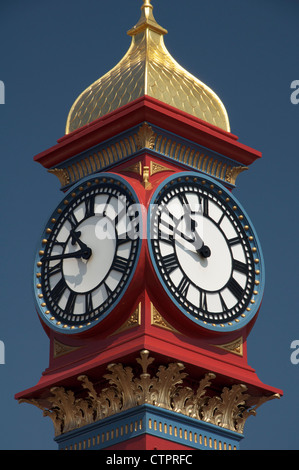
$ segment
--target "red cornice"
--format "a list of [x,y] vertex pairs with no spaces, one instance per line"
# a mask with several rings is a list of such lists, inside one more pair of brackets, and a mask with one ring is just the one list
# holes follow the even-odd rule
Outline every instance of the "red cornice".
[[132,102],[59,139],[56,145],[36,155],[33,159],[48,169],[58,165],[72,157],[145,121],[164,129],[228,157],[247,166],[251,164],[257,159],[261,157],[261,153],[238,142],[238,137],[188,114],[148,96],[144,96]]

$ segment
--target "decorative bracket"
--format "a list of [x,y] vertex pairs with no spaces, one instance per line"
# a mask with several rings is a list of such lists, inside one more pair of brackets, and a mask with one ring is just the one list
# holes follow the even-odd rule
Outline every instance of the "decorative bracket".
[[156,135],[151,126],[150,126],[145,122],[139,129],[137,135],[137,149],[140,150],[144,148],[153,149],[155,144]]

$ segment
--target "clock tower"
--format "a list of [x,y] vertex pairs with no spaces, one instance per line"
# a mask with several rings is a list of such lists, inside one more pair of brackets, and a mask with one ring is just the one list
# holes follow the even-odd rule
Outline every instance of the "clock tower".
[[65,134],[55,145],[36,156],[35,160],[59,179],[63,196],[42,230],[35,261],[33,279],[36,310],[50,344],[49,365],[36,385],[16,395],[17,400],[37,405],[53,422],[58,449],[152,450],[212,450],[238,449],[244,434],[245,421],[265,402],[280,396],[282,392],[261,382],[247,360],[247,339],[259,314],[264,290],[265,276],[262,249],[252,222],[234,193],[237,176],[262,156],[259,152],[242,144],[231,132],[226,108],[214,92],[175,61],[164,45],[165,29],[156,22],[150,0],[143,0],[140,21],[128,33],[132,40],[129,50],[115,67],[83,91],[74,103],[68,115]]

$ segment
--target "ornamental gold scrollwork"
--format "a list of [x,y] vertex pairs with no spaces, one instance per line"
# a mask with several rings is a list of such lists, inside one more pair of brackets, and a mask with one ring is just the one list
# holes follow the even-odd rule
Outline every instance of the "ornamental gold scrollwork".
[[141,325],[141,303],[139,303],[135,310],[133,312],[130,316],[121,327],[112,333],[112,335],[116,335],[122,332]]
[[235,340],[225,344],[213,344],[213,346],[224,350],[229,352],[233,354],[235,354],[239,356],[243,356],[243,337],[240,337]]
[[164,165],[162,165],[156,162],[152,161],[150,163],[150,174],[151,176],[158,173],[163,172],[174,172],[174,170]]
[[178,331],[169,324],[163,317],[154,305],[151,302],[151,323],[153,326],[168,330],[177,333],[179,333],[179,331]]
[[59,180],[61,184],[62,188],[63,187],[69,184],[70,180],[69,175],[66,169],[62,168],[61,169],[57,168],[52,168],[54,169],[49,169],[48,172],[55,175]]
[[[77,378],[83,388],[76,392],[60,387],[54,387],[50,389],[51,395],[45,399],[20,399],[20,403],[24,402],[32,404],[43,410],[44,416],[48,416],[52,419],[56,436],[95,422],[139,405],[148,404],[162,408],[242,434],[247,418],[252,415],[256,415],[257,408],[267,401],[276,398],[280,398],[279,394],[268,396],[252,397],[247,391],[247,387],[243,384],[236,384],[231,387],[224,387],[219,394],[211,393],[211,384],[216,377],[214,373],[208,373],[200,379],[196,390],[183,384],[188,375],[184,370],[184,365],[178,362],[162,365],[154,369],[152,365],[155,359],[151,357],[148,350],[142,350],[136,361],[142,369],[139,377],[135,377],[135,371],[132,367],[114,363],[108,366],[108,373],[103,378],[108,382],[108,386],[103,388],[99,391],[86,375],[82,375]],[[155,375],[151,373],[155,369]]]
[[53,357],[56,358],[70,353],[80,348],[76,347],[75,347],[64,344],[54,339],[53,348]]
[[234,166],[236,167],[232,167],[227,170],[225,178],[225,181],[233,185],[235,185],[238,175],[244,171],[248,170],[248,167],[244,166]]
[[139,150],[144,148],[153,149],[155,144],[156,135],[154,131],[153,132],[152,127],[145,122],[139,129],[137,135],[137,149]]

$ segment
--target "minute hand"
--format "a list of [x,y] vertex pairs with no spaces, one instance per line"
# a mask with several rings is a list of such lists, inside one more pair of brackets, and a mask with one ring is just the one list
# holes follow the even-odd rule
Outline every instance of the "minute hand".
[[51,261],[64,259],[71,258],[83,258],[87,259],[86,257],[89,252],[89,251],[85,249],[83,249],[70,253],[63,253],[58,255],[48,256],[49,257],[46,256],[41,259],[42,263],[44,261]]
[[190,238],[186,236],[186,235],[179,231],[176,231],[184,240],[193,245],[193,247],[197,253],[202,255],[203,257],[207,258],[211,255],[211,251],[209,247],[205,245],[201,238],[200,237],[195,231],[193,232],[194,236],[193,238]]

